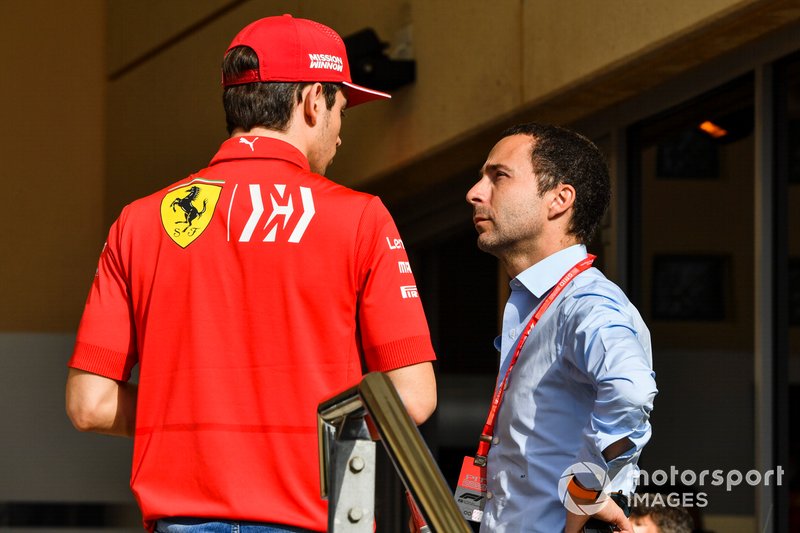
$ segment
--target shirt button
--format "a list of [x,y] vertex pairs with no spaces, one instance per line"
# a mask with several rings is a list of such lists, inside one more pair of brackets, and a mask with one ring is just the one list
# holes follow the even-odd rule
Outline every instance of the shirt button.
[[513,328],[509,331],[509,337],[513,339],[516,335],[516,330],[517,329]]
[[487,499],[492,499],[493,497],[493,493],[491,491],[487,491],[486,495]]
[[492,443],[496,445],[499,444],[500,440],[499,437],[495,436],[492,441]]

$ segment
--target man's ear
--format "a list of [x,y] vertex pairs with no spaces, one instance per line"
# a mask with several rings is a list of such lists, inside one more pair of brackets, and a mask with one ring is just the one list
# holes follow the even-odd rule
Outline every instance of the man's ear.
[[301,104],[303,109],[303,113],[305,121],[308,125],[313,127],[317,124],[324,102],[323,88],[321,83],[314,83],[303,88],[301,95]]
[[562,182],[557,185],[556,188],[551,191],[552,196],[552,200],[549,207],[548,218],[553,219],[561,215],[573,207],[576,196],[576,192],[573,186]]

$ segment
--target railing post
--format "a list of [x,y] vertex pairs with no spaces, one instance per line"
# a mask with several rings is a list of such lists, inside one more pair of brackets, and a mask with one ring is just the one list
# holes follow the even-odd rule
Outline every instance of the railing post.
[[373,533],[374,515],[376,446],[369,434],[363,416],[347,416],[337,431],[336,438],[329,440],[330,461],[328,475],[329,522],[328,533]]
[[461,515],[443,476],[390,380],[385,374],[374,372],[364,377],[358,386],[349,389],[319,404],[318,411],[318,423],[321,496],[329,500],[329,533],[372,533],[374,520],[375,445],[365,421],[368,415],[400,478],[423,518],[428,523],[427,530],[437,533],[472,533],[472,529]]

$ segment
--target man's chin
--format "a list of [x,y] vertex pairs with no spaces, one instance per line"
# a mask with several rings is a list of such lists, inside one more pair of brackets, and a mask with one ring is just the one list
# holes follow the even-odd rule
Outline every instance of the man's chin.
[[497,249],[497,243],[489,237],[486,233],[478,234],[477,243],[477,247],[482,251],[487,253],[494,254]]

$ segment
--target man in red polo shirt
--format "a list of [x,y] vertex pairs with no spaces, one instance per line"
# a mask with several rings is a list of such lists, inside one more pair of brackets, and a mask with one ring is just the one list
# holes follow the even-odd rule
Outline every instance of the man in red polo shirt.
[[[223,63],[224,105],[230,138],[224,142],[208,167],[126,207],[110,230],[81,322],[67,380],[67,411],[77,429],[135,437],[131,484],[148,529],[162,531],[237,531],[246,525],[249,531],[325,531],[327,522],[326,504],[319,498],[315,409],[319,402],[360,381],[362,370],[387,372],[417,424],[428,418],[437,404],[430,337],[403,243],[391,218],[379,199],[335,184],[322,176],[338,150],[343,108],[390,96],[352,84],[343,41],[333,30],[316,22],[284,16],[258,20],[240,31],[228,50]],[[139,386],[129,382],[132,367],[139,365]]]

